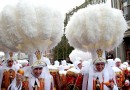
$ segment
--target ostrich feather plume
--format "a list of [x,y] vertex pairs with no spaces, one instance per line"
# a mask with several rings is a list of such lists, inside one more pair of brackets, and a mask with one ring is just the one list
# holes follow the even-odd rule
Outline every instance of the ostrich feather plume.
[[123,39],[124,35],[124,33],[127,29],[128,28],[127,23],[123,16],[122,11],[121,11],[117,9],[112,8],[106,4],[97,4],[93,5],[87,5],[89,6],[76,12],[71,18],[66,28],[66,37],[68,38],[70,45],[83,51],[91,51],[99,49],[107,50],[108,51],[113,49],[121,43]]
[[69,55],[70,60],[74,63],[75,62],[77,58],[81,58],[81,60],[86,61],[88,61],[92,59],[91,53],[87,52],[84,52],[80,50],[76,49],[74,49]]
[[[1,10],[0,17],[0,23],[1,23],[0,27],[0,31],[2,32],[0,35],[0,42],[7,47],[12,50],[17,50],[19,49],[24,52],[32,52],[38,50],[44,51],[48,49],[50,49],[57,45],[58,42],[60,41],[63,34],[64,19],[62,13],[57,10],[51,7],[49,7],[43,3],[43,0],[33,0],[35,3],[31,3],[33,2],[29,0],[20,0],[19,2],[14,5],[7,5]],[[40,2],[38,3],[35,2]]]

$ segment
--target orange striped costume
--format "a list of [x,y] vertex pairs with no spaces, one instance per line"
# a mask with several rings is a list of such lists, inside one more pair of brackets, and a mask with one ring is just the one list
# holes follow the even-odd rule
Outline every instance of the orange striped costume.
[[3,73],[3,77],[1,86],[1,90],[7,90],[8,87],[11,83],[15,77],[15,71],[12,69],[8,70],[7,72],[6,68]]
[[[93,80],[93,90],[98,90],[96,89],[97,85],[96,87],[96,82],[97,81]],[[104,89],[103,85],[105,84],[101,83],[100,84],[100,90],[104,90]]]
[[[32,87],[34,90],[45,90],[45,87],[44,78],[39,78],[38,80],[40,84],[40,87],[36,86],[38,87]],[[22,90],[29,90],[29,79],[30,78],[26,77],[23,79],[22,86]],[[50,90],[54,90],[52,83],[51,84]],[[38,89],[36,89],[36,88],[37,88]]]
[[[22,83],[22,90],[29,90],[29,81],[27,77],[26,76]],[[37,90],[44,90],[44,79],[42,78],[40,78],[38,79],[40,83],[40,87],[37,87]],[[34,86],[33,88],[35,88]]]

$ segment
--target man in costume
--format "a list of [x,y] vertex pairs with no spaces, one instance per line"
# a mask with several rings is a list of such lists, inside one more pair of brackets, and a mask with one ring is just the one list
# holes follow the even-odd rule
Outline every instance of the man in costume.
[[81,90],[82,88],[82,78],[83,80],[81,72],[82,64],[80,60],[76,60],[74,63],[74,67],[67,70],[66,77],[66,89],[69,90]]
[[[42,59],[41,61],[41,53],[40,51],[36,51],[36,53],[35,53],[37,58],[35,62],[30,66],[26,68],[23,69],[25,73],[24,76],[23,81],[22,79],[22,84],[21,88],[22,86],[21,90],[53,90],[53,79],[49,72],[49,71],[45,62],[44,63]],[[15,83],[14,81],[12,85],[16,85],[17,84],[17,80]]]
[[130,67],[127,67],[125,74],[125,79],[124,83],[123,90],[130,90]]
[[122,88],[124,85],[124,81],[125,79],[123,71],[117,67],[112,67],[113,71],[114,70],[116,82],[119,89],[122,90]]
[[8,90],[22,90],[22,79],[23,81],[24,70],[20,69],[17,71],[17,72],[16,76],[10,85],[9,84]]
[[115,73],[116,77],[114,78],[116,78],[116,82],[119,89],[122,89],[124,85],[125,79],[125,75],[126,65],[125,68],[123,64],[122,64],[120,59],[119,58],[115,58],[115,67],[113,67],[113,69]]
[[110,90],[108,89],[114,90],[118,90],[118,89],[116,85],[114,74],[114,73],[111,72],[113,71],[110,72],[107,67],[106,61],[103,57],[102,59],[102,50],[100,49],[98,50],[97,51],[98,57],[95,61],[94,59],[93,66],[92,64],[89,70],[89,72],[87,78],[84,78],[86,77],[83,78],[87,80],[88,78],[88,84],[86,81],[86,85],[83,81],[83,86],[82,90]]
[[53,65],[48,65],[48,70],[49,68],[50,73],[53,77],[54,82],[54,86],[55,90],[62,90],[61,85],[61,81],[59,71],[59,69]]
[[0,90],[7,90],[8,87],[11,83],[15,77],[16,75],[16,71],[19,69],[16,64],[16,67],[14,64],[13,52],[9,52],[11,53],[6,53],[6,61],[5,65],[3,65],[0,71],[1,72],[0,75],[0,79],[1,77],[0,82],[0,86],[1,84]]
[[60,65],[59,70],[60,78],[61,82],[61,86],[62,90],[66,90],[66,72],[67,72],[62,65],[61,67]]
[[115,66],[119,68],[120,70],[121,68],[121,64],[122,64],[120,59],[119,58],[115,58]]
[[[117,88],[114,81],[115,76],[114,75],[114,71],[112,74],[112,70],[108,70],[106,63],[106,61],[103,57],[102,59],[102,55],[99,55],[99,57],[97,57],[96,51],[101,49],[104,50],[103,53],[105,57],[105,51],[109,51],[114,49],[115,48],[122,42],[124,35],[125,32],[128,28],[126,20],[125,20],[121,11],[111,7],[111,0],[106,0],[108,1],[104,4],[97,4],[89,5],[85,8],[76,12],[71,18],[70,22],[68,23],[66,28],[65,33],[70,45],[73,46],[73,47],[86,52],[87,51],[91,52],[93,63],[90,68],[88,75],[88,80],[87,90],[107,90],[112,89],[117,90],[114,88]],[[102,83],[105,83],[108,82],[106,85]],[[84,80],[86,80],[87,81],[86,77]],[[83,85],[85,85],[84,82]],[[87,89],[82,89],[85,90]]]

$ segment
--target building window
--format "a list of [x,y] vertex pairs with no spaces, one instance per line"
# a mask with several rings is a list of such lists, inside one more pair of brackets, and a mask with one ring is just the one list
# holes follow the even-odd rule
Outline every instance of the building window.
[[130,0],[127,0],[127,3],[130,4]]

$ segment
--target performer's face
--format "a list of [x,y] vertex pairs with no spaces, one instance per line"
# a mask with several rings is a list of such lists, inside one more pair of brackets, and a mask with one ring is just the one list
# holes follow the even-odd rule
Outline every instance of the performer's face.
[[41,75],[42,71],[43,68],[39,67],[35,68],[33,70],[33,75],[37,78]]
[[13,65],[13,60],[9,60],[7,63],[8,67],[12,67]]
[[101,72],[104,68],[105,67],[105,63],[101,62],[100,63],[96,63],[95,66],[98,72]]
[[78,66],[80,70],[82,67],[82,63],[79,63]]
[[16,79],[18,82],[22,81],[23,75],[18,73],[16,75]]
[[121,63],[122,62],[116,62],[116,66],[119,67],[120,67]]

